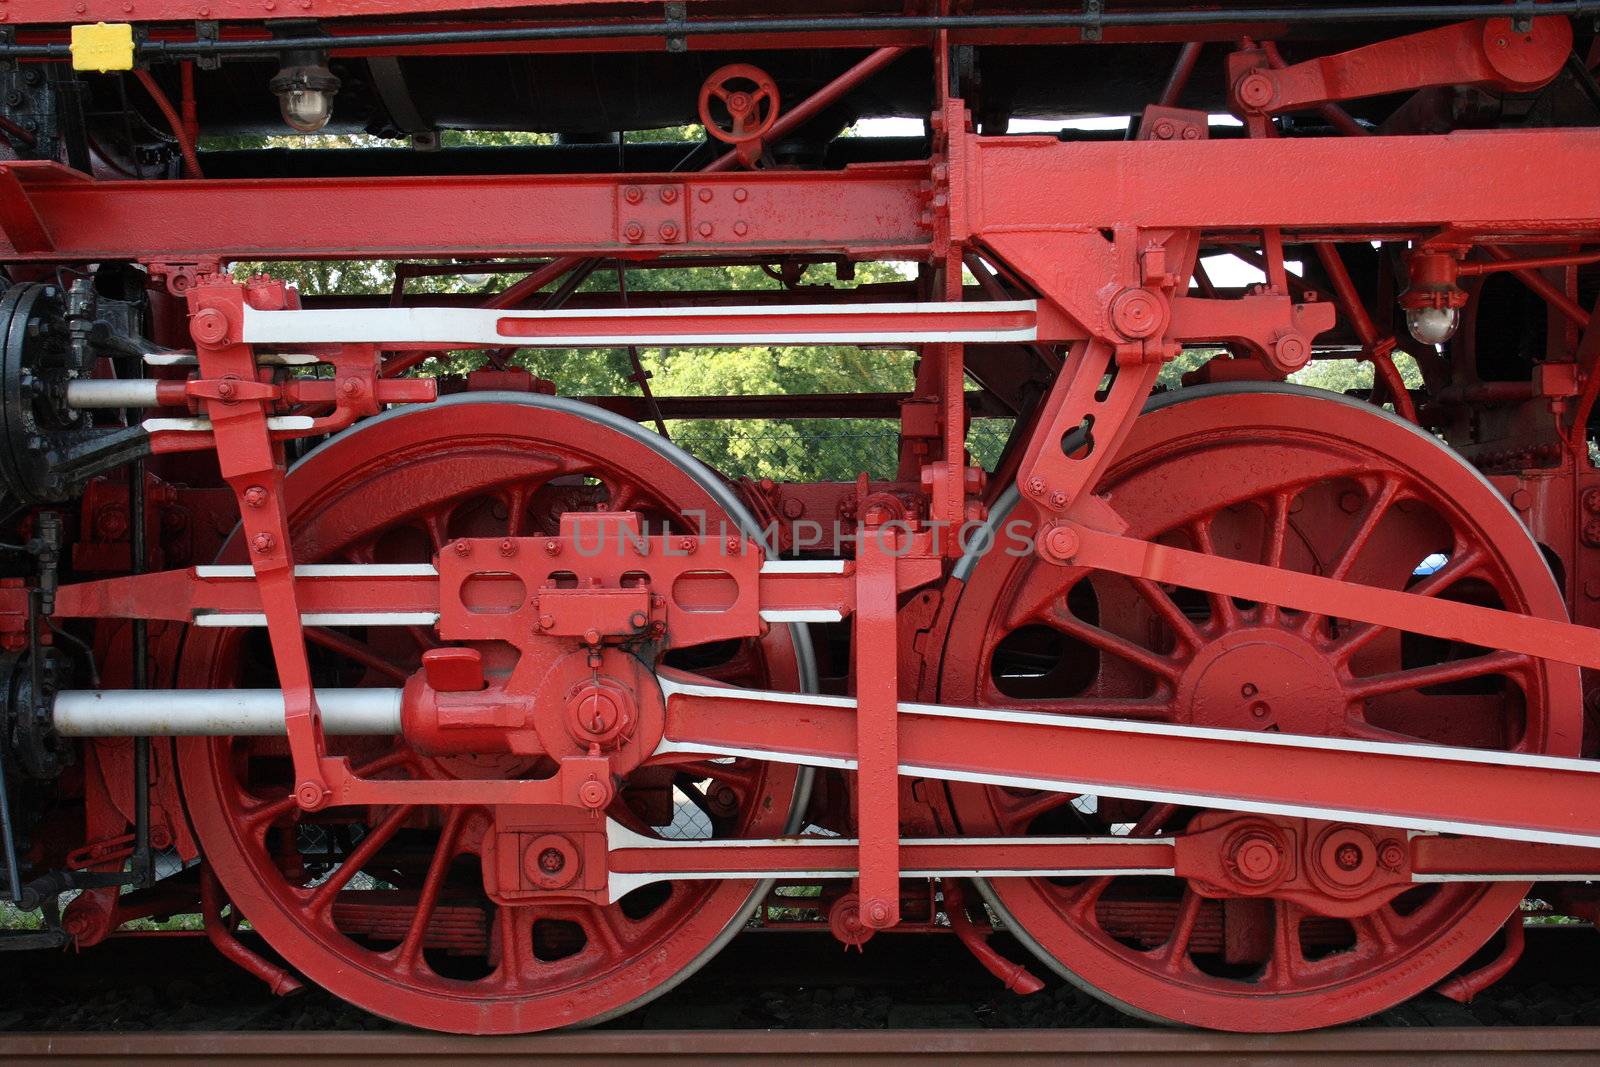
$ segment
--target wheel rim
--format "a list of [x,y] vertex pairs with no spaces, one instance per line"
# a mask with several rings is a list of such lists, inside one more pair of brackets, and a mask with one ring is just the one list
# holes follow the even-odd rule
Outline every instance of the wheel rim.
[[[942,701],[1214,726],[1575,755],[1582,719],[1577,669],[1172,589],[995,553],[962,561],[963,592],[951,618],[938,696]],[[1563,619],[1565,606],[1538,548],[1489,483],[1425,433],[1371,406],[1309,389],[1253,387],[1189,389],[1150,406],[1101,488],[1136,536],[1221,555]],[[1070,881],[1006,878],[979,887],[1010,928],[1053,969],[1101,998],[1147,1018],[1231,1030],[1282,1031],[1339,1024],[1383,1010],[1438,983],[1487,941],[1516,909],[1527,886],[1450,884],[1412,890],[1356,919],[1327,919],[1281,899],[1208,900],[1178,879],[1099,878]],[[965,833],[1173,833],[1195,815],[1186,808],[952,785],[953,813]],[[1035,520],[1021,503],[1005,522]]]
[[[608,907],[569,904],[497,905],[482,895],[475,864],[490,818],[484,809],[336,809],[305,816],[292,804],[282,739],[192,738],[179,744],[185,797],[205,852],[235,905],[284,959],[330,991],[368,1010],[411,1025],[461,1032],[512,1033],[597,1021],[634,1008],[685,978],[741,927],[764,887],[751,882],[700,882],[644,887]],[[563,511],[596,505],[641,511],[652,525],[695,532],[723,521],[753,531],[755,524],[713,475],[684,454],[593,408],[556,398],[482,394],[376,419],[314,451],[289,474],[287,493],[297,560],[422,563],[451,537],[553,534]],[[639,832],[664,836],[771,836],[791,829],[805,782],[795,770],[772,764],[708,761],[685,768],[637,771],[625,780],[608,814]],[[360,632],[318,631],[312,643],[318,684],[397,685],[415,666],[428,636],[402,627]],[[779,626],[760,642],[684,651],[701,673],[740,684],[810,689],[809,651]],[[330,746],[368,776],[490,777],[535,774],[539,770],[498,757],[422,758],[395,739],[330,739]],[[180,666],[184,686],[272,685],[270,659],[237,632],[194,631]],[[234,538],[221,558],[243,559]],[[699,820],[674,795],[694,803]]]

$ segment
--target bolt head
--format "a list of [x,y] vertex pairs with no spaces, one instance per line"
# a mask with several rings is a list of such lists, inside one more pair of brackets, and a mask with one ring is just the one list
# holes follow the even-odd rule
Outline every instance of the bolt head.
[[562,549],[561,543],[556,540],[552,539],[546,541],[544,545],[544,550],[546,554],[553,557],[559,555]]
[[247,488],[243,496],[244,501],[247,506],[254,508],[262,507],[266,503],[268,496],[267,490],[261,486],[252,486]]
[[329,797],[328,790],[319,783],[308,781],[300,784],[296,789],[295,795],[297,803],[303,810],[315,810],[325,805]]
[[1252,111],[1261,111],[1268,107],[1276,96],[1276,87],[1274,79],[1267,73],[1260,71],[1253,71],[1242,77],[1237,84],[1235,90],[1237,99],[1243,108]]
[[275,537],[271,533],[263,531],[253,536],[252,544],[256,552],[260,554],[270,553],[276,545]]
[[1122,291],[1113,301],[1110,310],[1111,323],[1116,330],[1125,337],[1134,340],[1147,338],[1155,335],[1162,329],[1163,307],[1161,299],[1155,292],[1142,288],[1133,288]]
[[190,324],[191,334],[198,343],[209,346],[219,345],[226,337],[228,332],[228,318],[217,308],[205,308],[198,311],[192,316]]
[[505,557],[510,557],[515,555],[517,550],[516,542],[508,538],[502,540],[498,546],[498,550],[501,555]]
[[659,233],[663,241],[671,242],[677,239],[679,231],[677,225],[669,222],[661,224],[659,229]]
[[1293,371],[1301,369],[1310,358],[1311,349],[1304,336],[1296,332],[1286,332],[1275,341],[1272,352],[1274,362],[1280,370]]
[[1074,557],[1080,546],[1080,540],[1077,532],[1071,527],[1063,524],[1050,527],[1045,538],[1045,549],[1051,558],[1064,562],[1069,561]]
[[1036,476],[1029,479],[1027,487],[1031,495],[1042,495],[1046,487],[1046,483],[1042,477]]
[[471,546],[465,539],[459,539],[454,542],[453,547],[456,554],[463,557],[470,555],[472,550]]
[[597,780],[591,779],[582,784],[579,789],[579,799],[587,807],[591,809],[600,809],[608,803],[610,791],[604,784]]
[[748,230],[748,226],[743,220],[734,222],[733,227],[734,233],[738,236],[744,236]]
[[627,202],[631,204],[637,204],[641,202],[643,198],[643,192],[638,186],[627,186],[624,191],[624,197]]
[[624,235],[626,240],[630,242],[635,243],[642,241],[644,234],[643,226],[636,222],[628,222],[624,229]]

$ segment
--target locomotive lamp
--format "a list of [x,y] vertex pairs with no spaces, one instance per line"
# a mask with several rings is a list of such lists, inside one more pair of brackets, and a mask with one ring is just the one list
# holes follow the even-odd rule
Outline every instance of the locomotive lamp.
[[283,65],[268,85],[279,100],[281,114],[286,124],[300,133],[313,133],[325,127],[331,117],[334,97],[340,87],[340,79],[327,68],[325,54],[313,51],[294,51],[285,53]]
[[1407,328],[1414,338],[1423,344],[1438,345],[1449,341],[1459,329],[1460,311],[1467,301],[1467,293],[1458,286],[1459,264],[1455,254],[1439,251],[1420,251],[1409,257],[1410,286],[1399,298],[1400,305],[1406,309]]

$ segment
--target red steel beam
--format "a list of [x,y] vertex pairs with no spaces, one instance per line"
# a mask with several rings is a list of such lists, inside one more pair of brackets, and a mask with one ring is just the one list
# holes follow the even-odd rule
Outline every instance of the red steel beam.
[[[1290,231],[1427,229],[1452,223],[1464,232],[1589,233],[1600,231],[1600,130],[1563,129],[1466,132],[1434,136],[1196,141],[1064,142],[1048,137],[968,137],[964,176],[966,196],[951,196],[956,238],[1015,229],[1041,231],[1124,224],[1147,229],[1253,230],[1272,225]],[[1417,181],[1372,182],[1374,174],[1416,174]]]
[[[922,258],[931,248],[925,164],[871,165],[838,171],[632,176],[474,176],[122,182],[94,182],[55,163],[15,162],[0,166],[9,189],[0,260],[402,257],[459,255],[672,254],[802,250]],[[1045,137],[967,137],[951,180],[955,238],[1117,226],[1234,231],[1276,226],[1292,232],[1425,230],[1449,226],[1463,233],[1600,235],[1600,130],[1480,131],[1439,136],[1162,142],[1064,143]],[[1372,183],[1357,179],[1374,172],[1448,176],[1448,180]]]
[[[926,211],[926,164],[874,165],[845,170],[642,176],[445,176],[239,181],[95,182],[54,163],[23,162],[0,165],[0,179],[9,185],[0,260],[91,261],[95,259],[324,258],[595,253],[633,254],[738,253],[802,250],[922,258],[932,246]],[[1394,138],[1064,144],[1052,138],[967,138],[951,204],[956,238],[1111,226],[1215,230],[1424,230],[1436,227],[1520,235],[1600,235],[1600,130],[1517,130]]]
[[855,168],[840,172],[779,172],[640,176],[506,176],[97,182],[57,164],[31,161],[0,165],[0,182],[16,178],[1,217],[0,259],[67,260],[400,258],[466,254],[497,256],[604,252],[622,255],[703,252],[801,251],[917,256],[931,239],[922,219],[927,166],[909,163]]

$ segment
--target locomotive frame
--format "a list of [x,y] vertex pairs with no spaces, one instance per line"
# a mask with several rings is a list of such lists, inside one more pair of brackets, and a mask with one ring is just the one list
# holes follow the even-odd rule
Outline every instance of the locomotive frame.
[[[34,847],[45,874],[23,880],[10,808],[4,814],[12,899],[33,904],[82,888],[59,928],[87,946],[130,917],[199,903],[218,947],[285,991],[299,979],[240,944],[219,914],[224,894],[293,968],[378,1013],[457,1031],[516,1031],[607,1017],[660,990],[732,935],[772,879],[851,880],[829,920],[848,944],[901,923],[905,880],[944,879],[950,921],[998,973],[1009,973],[970,931],[958,880],[969,879],[1047,963],[1135,1012],[1228,1029],[1289,1029],[1348,1021],[1435,985],[1468,997],[1515,959],[1523,889],[1537,882],[1581,912],[1600,873],[1593,728],[1599,486],[1590,445],[1600,344],[1584,268],[1600,261],[1600,133],[1592,126],[1433,131],[1449,93],[1534,94],[1561,78],[1594,92],[1567,3],[1363,8],[962,7],[785,18],[639,7],[600,18],[524,1],[521,20],[462,21],[462,4],[315,0],[316,28],[269,32],[254,4],[140,0],[141,34],[85,24],[128,17],[119,3],[16,4],[0,57],[26,63],[182,63],[180,108],[155,88],[188,175],[172,180],[110,180],[54,158],[0,161],[0,255],[13,273],[6,299],[5,472],[36,567],[0,585],[0,639],[11,652],[6,772],[56,782],[76,738],[94,755],[81,838]],[[397,55],[712,49],[730,54],[799,47],[868,52],[788,110],[755,68],[718,70],[699,97],[728,105],[727,150],[698,172],[201,178],[190,64],[245,54]],[[439,350],[821,343],[916,346],[917,390],[902,402],[898,481],[732,488],[622,417],[535,394],[480,392],[443,400],[417,364]],[[1177,65],[1121,142],[979,132],[962,94],[969,49],[1025,43],[1090,48],[1132,42],[1170,45]],[[759,262],[795,256],[924,264],[906,300],[748,295],[681,306],[527,306],[592,262]],[[818,170],[767,166],[770,147],[916,49],[933,58],[927,157]],[[281,280],[230,276],[235,260],[452,258],[530,267],[486,306],[309,306]],[[1122,664],[1050,708],[985,689],[997,604]],[[1480,313],[1491,275],[1514,276],[1543,302],[1548,349],[1521,380],[1483,381],[1439,347]],[[150,471],[203,472],[189,457],[215,457],[208,507],[239,519],[216,562],[147,571]],[[736,793],[715,838],[666,842],[622,810],[630,776],[692,769]],[[498,916],[478,933],[490,970],[469,981],[425,961],[464,840]],[[62,503],[91,507],[120,477],[128,549],[109,577],[62,581]],[[1141,878],[1182,883],[1153,944],[1041,933],[1099,911],[1106,890]],[[664,936],[661,963],[604,914],[649,886],[712,885]],[[535,927],[562,915],[614,969],[546,992]],[[522,528],[529,460],[605,483],[602,501]],[[1357,354],[1376,368],[1368,402],[1321,399],[1276,383],[1328,353]],[[427,487],[473,484],[498,463],[513,504],[503,531],[460,526]],[[395,865],[396,902],[363,912],[339,901],[353,876],[423,830],[439,841],[420,868]],[[967,451],[968,374],[1020,427],[996,471],[975,468]],[[1204,43],[1225,54],[1226,92],[1244,136],[1216,138],[1206,111],[1179,107]],[[1104,804],[1104,832],[1030,832],[1000,809],[1033,796]],[[1289,63],[1275,42],[1293,27],[1359,16],[1383,32],[1346,50]],[[821,694],[806,676],[806,626],[849,623],[849,693]],[[61,269],[137,264],[153,317],[149,338],[90,280],[64,284]],[[732,686],[662,661],[668,650],[750,642],[758,682]],[[341,811],[365,812],[332,871],[305,882],[298,830]],[[428,559],[387,559],[346,491],[428,529]],[[133,657],[122,687],[83,686],[61,623],[90,619],[98,658]],[[241,780],[265,736],[282,736],[287,789],[268,800]],[[813,771],[845,784],[832,837],[803,836]],[[265,630],[276,686],[240,688],[236,632]],[[1216,250],[1261,264],[1264,284],[1220,292],[1197,264]],[[1155,398],[1157,375],[1189,345],[1219,349],[1192,385]],[[1221,920],[1249,933],[1210,971],[1190,957],[1197,929]],[[151,838],[206,866],[195,882],[149,883]],[[345,631],[423,631],[413,669]],[[797,552],[794,519],[847,514],[851,527]],[[970,535],[1002,528],[1024,546],[1002,570]],[[328,686],[319,647],[364,667],[359,686]],[[1379,128],[1344,106],[1413,93]],[[1043,368],[1048,389],[1016,407],[1018,368]],[[1309,921],[1352,931],[1321,956]],[[1505,950],[1451,978],[1503,926]],[[1408,389],[1393,356],[1415,354],[1426,384]],[[1066,598],[1097,580],[1094,619]],[[1294,137],[1282,117],[1309,113],[1324,125]],[[345,737],[399,738],[375,758]],[[1287,248],[1315,257],[1314,272],[1291,274]],[[1382,249],[1370,278],[1346,264]],[[333,438],[295,464],[298,442]]]

